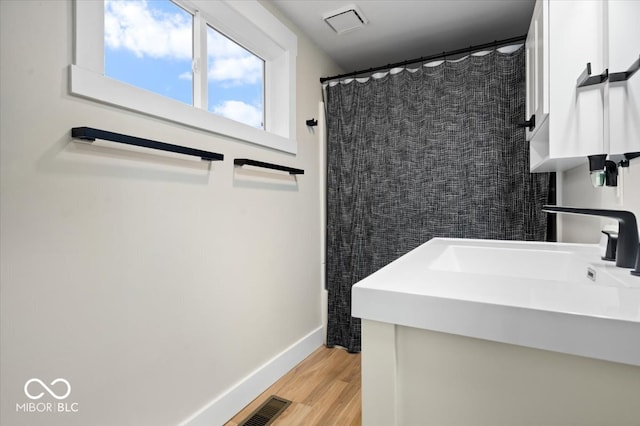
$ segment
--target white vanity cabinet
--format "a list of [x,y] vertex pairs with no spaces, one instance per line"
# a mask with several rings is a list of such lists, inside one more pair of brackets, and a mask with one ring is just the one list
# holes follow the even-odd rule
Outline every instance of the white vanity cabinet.
[[434,238],[352,286],[351,314],[362,320],[362,426],[394,426],[417,425],[459,426],[477,425],[612,426],[640,426],[640,283],[629,272],[601,259],[600,247],[595,244],[577,244]]
[[[612,83],[608,80],[607,71],[612,72],[614,67],[621,67],[620,71],[626,71],[640,52],[639,13],[640,2],[621,0],[600,0],[586,1],[564,0],[537,0],[526,43],[527,91],[526,111],[528,121],[535,113],[535,126],[527,129],[527,138],[530,142],[530,166],[532,172],[561,171],[586,162],[587,155],[640,151],[640,116],[637,75],[628,81]],[[588,78],[588,84],[577,87]]]

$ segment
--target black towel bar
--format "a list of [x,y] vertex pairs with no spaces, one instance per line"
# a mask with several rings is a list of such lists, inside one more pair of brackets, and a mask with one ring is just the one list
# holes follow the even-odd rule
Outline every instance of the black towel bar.
[[587,63],[585,69],[578,78],[576,83],[576,87],[581,88],[579,87],[584,87],[599,84],[605,82],[609,77],[607,68],[602,74],[596,75],[591,75],[591,63]]
[[623,72],[611,73],[609,79],[611,82],[622,81],[626,81],[640,69],[640,55],[639,58],[631,65],[627,71]]
[[71,137],[93,142],[96,139],[100,139],[125,144],[138,146],[171,152],[199,157],[203,160],[208,161],[220,161],[224,159],[223,154],[215,153],[156,141],[147,139],[130,136],[88,127],[76,127],[71,130]]
[[250,165],[253,166],[271,169],[288,172],[293,175],[300,174],[304,174],[304,170],[292,168],[275,164],[258,161],[244,158],[237,159],[234,160],[234,164],[238,166]]

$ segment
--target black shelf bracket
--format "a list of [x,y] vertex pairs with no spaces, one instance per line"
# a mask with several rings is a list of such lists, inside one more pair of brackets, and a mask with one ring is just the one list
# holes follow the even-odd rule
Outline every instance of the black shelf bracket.
[[609,81],[613,82],[622,81],[626,81],[640,69],[640,54],[638,59],[632,64],[628,70],[624,72],[612,73],[609,76]]
[[88,127],[76,127],[71,129],[71,137],[91,142],[98,139],[159,150],[199,157],[203,160],[208,161],[220,161],[224,159],[223,154],[215,153],[156,141],[92,128]]
[[601,74],[595,75],[591,75],[591,63],[587,63],[585,69],[577,79],[576,87],[581,88],[579,87],[584,87],[599,84],[607,81],[609,75],[607,69]]
[[241,166],[247,165],[265,168],[287,172],[292,175],[304,174],[304,170],[292,168],[275,164],[258,161],[244,158],[234,159],[234,165]]

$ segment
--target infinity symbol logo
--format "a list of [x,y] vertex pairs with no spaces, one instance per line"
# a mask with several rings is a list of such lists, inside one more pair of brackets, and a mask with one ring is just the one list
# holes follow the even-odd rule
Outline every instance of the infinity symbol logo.
[[71,387],[68,381],[62,378],[58,378],[51,382],[50,385],[53,386],[58,383],[61,382],[65,384],[67,388],[66,393],[61,396],[57,394],[52,390],[43,382],[37,378],[32,378],[25,383],[24,388],[24,392],[27,397],[34,400],[42,398],[44,391],[36,395],[31,395],[28,389],[29,385],[33,382],[37,382],[53,397],[59,400],[64,399],[68,397],[71,391]]

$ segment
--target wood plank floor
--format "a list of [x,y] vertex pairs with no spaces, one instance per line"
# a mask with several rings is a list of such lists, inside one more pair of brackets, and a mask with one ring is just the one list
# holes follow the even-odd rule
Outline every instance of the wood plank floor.
[[271,425],[275,426],[319,425],[326,426],[361,426],[361,354],[351,354],[342,349],[321,347],[284,376],[228,422],[225,426],[237,426],[269,397],[275,395],[293,402]]

